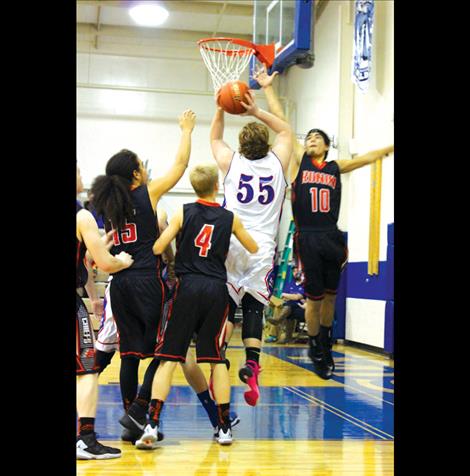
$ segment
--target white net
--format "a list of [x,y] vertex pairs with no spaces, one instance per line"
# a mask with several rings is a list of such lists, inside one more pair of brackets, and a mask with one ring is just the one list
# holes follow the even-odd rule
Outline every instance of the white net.
[[217,39],[209,41],[205,41],[199,44],[202,57],[211,75],[214,91],[217,92],[224,83],[231,81],[239,80],[240,76],[248,65],[255,50],[252,48],[233,43],[231,39]]

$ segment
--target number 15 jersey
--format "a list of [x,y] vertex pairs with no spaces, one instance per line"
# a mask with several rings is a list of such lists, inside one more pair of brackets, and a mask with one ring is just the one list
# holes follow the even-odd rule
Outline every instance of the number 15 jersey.
[[225,196],[223,206],[237,214],[240,218],[245,228],[250,231],[255,230],[269,236],[274,240],[277,234],[287,185],[279,158],[271,150],[265,157],[254,160],[249,160],[237,152],[234,153],[229,170],[224,180],[224,192]]

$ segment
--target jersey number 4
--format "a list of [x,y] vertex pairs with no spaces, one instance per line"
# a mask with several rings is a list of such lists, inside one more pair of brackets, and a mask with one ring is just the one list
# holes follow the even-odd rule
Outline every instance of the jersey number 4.
[[[330,190],[323,188],[319,190],[319,198],[318,195],[318,188],[312,187],[310,190],[312,205],[312,212],[317,212],[319,208],[319,212],[328,213],[330,210]],[[318,201],[320,202],[318,207]]]
[[211,247],[211,241],[214,229],[214,225],[204,224],[196,238],[195,237],[194,243],[196,247],[200,248],[199,252],[199,256],[203,257],[207,257],[208,251]]
[[136,224],[132,223],[127,223],[119,232],[115,231],[113,235],[114,245],[116,246],[120,245],[119,235],[121,236],[121,240],[123,244],[135,242],[137,241],[137,233]]

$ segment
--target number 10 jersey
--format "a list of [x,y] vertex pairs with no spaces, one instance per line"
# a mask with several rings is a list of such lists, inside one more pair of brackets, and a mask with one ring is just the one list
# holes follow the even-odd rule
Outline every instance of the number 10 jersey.
[[271,150],[265,157],[254,160],[249,160],[237,152],[234,153],[229,170],[224,180],[224,207],[238,215],[247,230],[255,230],[269,236],[274,240],[277,234],[287,185],[279,158]]

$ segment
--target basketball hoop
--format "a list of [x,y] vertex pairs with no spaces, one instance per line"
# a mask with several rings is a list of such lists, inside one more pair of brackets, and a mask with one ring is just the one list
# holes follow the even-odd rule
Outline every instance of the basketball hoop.
[[240,39],[219,37],[220,38],[208,38],[199,40],[198,43],[202,57],[211,75],[214,91],[217,92],[224,83],[231,81],[237,81],[248,65],[253,54],[257,57],[259,61],[265,64],[267,68],[271,66],[274,60],[274,44],[268,45],[257,45],[245,40]]

